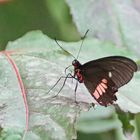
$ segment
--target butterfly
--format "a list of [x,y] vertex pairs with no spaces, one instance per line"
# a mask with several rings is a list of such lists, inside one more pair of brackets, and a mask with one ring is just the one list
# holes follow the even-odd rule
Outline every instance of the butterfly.
[[129,58],[121,56],[108,56],[110,57],[106,57],[95,60],[90,61],[82,65],[77,59],[73,60],[72,64],[74,67],[74,74],[73,78],[75,78],[80,83],[84,83],[84,84],[90,93],[99,104],[106,107],[107,106],[112,104],[117,100],[116,93],[120,87],[128,83],[132,78],[134,74],[137,70],[137,65],[134,61]]

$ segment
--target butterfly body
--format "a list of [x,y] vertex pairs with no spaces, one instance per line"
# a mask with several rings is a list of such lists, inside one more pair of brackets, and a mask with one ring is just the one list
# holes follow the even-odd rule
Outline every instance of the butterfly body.
[[115,94],[118,90],[118,88],[129,82],[132,79],[133,75],[134,72],[137,71],[137,66],[135,62],[128,58],[120,56],[113,56],[109,57],[106,57],[91,61],[88,62],[82,65],[78,60],[74,60],[72,63],[72,64],[74,67],[74,76],[79,82],[80,83],[84,83],[86,87],[90,93],[94,98],[100,105],[107,106],[114,103],[117,99],[116,95]]

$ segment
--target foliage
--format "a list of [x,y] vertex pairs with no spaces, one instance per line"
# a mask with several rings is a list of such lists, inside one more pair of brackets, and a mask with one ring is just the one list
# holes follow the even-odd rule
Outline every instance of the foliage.
[[[78,132],[78,139],[81,140],[85,137],[90,140],[94,137],[99,140],[106,139],[117,139],[121,140],[130,139],[140,139],[139,117],[140,107],[139,100],[140,96],[139,94],[140,72],[136,73],[132,81],[128,84],[121,88],[117,94],[117,111],[115,110],[116,106],[107,108],[98,106],[94,108],[89,107],[91,102],[96,103],[82,84],[79,84],[76,97],[77,103],[75,103],[75,93],[74,95],[75,81],[68,79],[63,89],[58,96],[54,98],[63,84],[62,79],[51,92],[47,93],[60,77],[65,75],[64,71],[66,67],[70,65],[73,59],[71,55],[77,55],[81,41],[72,42],[80,38],[78,32],[83,36],[87,29],[90,29],[82,47],[78,60],[82,63],[105,56],[114,55],[123,55],[131,58],[139,63],[139,46],[140,42],[139,38],[140,34],[139,28],[140,23],[139,12],[135,7],[135,2],[127,0],[122,2],[113,0],[112,1],[94,0],[89,1],[83,0],[79,1],[69,0],[64,1],[46,0],[35,2],[31,0],[25,1],[20,1],[16,0],[4,3],[0,3],[0,19],[1,23],[0,38],[0,43],[2,48],[9,41],[4,52],[0,52],[0,57],[1,61],[0,65],[0,87],[1,91],[0,102],[0,127],[0,139],[52,140],[58,139],[67,140],[76,139],[76,129]],[[65,40],[69,40],[70,42],[58,41],[59,44],[70,53],[67,53],[60,48],[53,39],[51,39],[46,35],[39,31],[30,32],[26,34],[18,39],[17,38],[27,32],[35,29],[39,29],[50,36]],[[122,136],[123,131],[126,137]],[[74,29],[76,24],[77,31]],[[69,72],[73,69],[70,69],[66,72]],[[25,98],[23,89],[25,89]],[[21,83],[20,77],[23,78]],[[123,126],[123,130],[119,129]],[[16,40],[11,42],[11,40]],[[24,86],[22,87],[22,82]]]

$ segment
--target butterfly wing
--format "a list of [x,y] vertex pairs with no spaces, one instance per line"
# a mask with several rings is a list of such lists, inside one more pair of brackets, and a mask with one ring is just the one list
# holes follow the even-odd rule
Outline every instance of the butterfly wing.
[[81,68],[81,73],[83,77],[85,85],[91,94],[96,100],[98,103],[104,106],[114,103],[112,102],[117,100],[115,93],[118,91],[118,88],[129,82],[133,76],[133,74],[136,70],[137,72],[137,66],[135,62],[128,58],[120,56],[110,56],[112,57],[107,57],[91,61],[84,64]]

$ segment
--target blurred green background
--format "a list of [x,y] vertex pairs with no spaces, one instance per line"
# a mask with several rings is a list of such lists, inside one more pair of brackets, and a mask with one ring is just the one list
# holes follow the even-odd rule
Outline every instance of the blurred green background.
[[72,20],[69,9],[64,0],[41,0],[37,1],[31,0],[12,0],[8,2],[1,2],[0,5],[0,47],[1,51],[4,48],[8,41],[14,40],[20,37],[29,31],[34,30],[40,30],[42,31],[49,36],[53,38],[56,38],[61,40],[70,41],[75,41],[80,39],[80,36]]
[[[59,40],[68,41],[68,42],[72,41],[76,41],[80,40],[81,37],[80,32],[77,28],[72,16],[71,13],[70,9],[67,4],[64,0],[14,0],[6,1],[2,0],[4,1],[0,1],[0,50],[4,50],[8,41],[12,41],[22,36],[26,33],[32,30],[40,30],[52,38],[56,38]],[[84,128],[84,131],[83,131],[79,129],[78,134],[78,140],[94,140],[92,139],[99,140],[116,140],[125,139],[122,133],[121,127],[118,127],[118,122],[113,123],[116,119],[116,115],[114,111],[111,110],[111,114],[110,112],[104,119],[104,117],[92,119],[92,121],[97,122],[93,124],[95,128],[92,128],[92,132],[88,131],[91,128],[87,128],[87,134]],[[135,125],[137,129],[137,140],[139,136],[140,138],[140,116],[139,114],[135,116],[134,126]],[[122,44],[127,46],[125,42],[126,40],[123,33],[121,31],[121,37],[123,41],[123,43],[117,44]],[[102,128],[104,124],[100,123],[98,123],[102,121],[107,123],[105,123],[106,128],[101,130],[95,129],[97,127]],[[87,127],[90,119],[88,118],[89,119],[84,122],[86,122],[85,126]],[[83,6],[82,3],[81,3],[80,7],[82,10]],[[105,110],[102,113],[101,117],[104,114]],[[140,3],[137,1],[135,1],[135,3]],[[106,110],[110,110],[111,109],[106,109]],[[88,25],[88,21],[86,21],[87,23]],[[88,30],[88,27],[84,27],[87,28]],[[97,38],[99,38],[98,35]],[[96,28],[95,31],[96,33]]]

